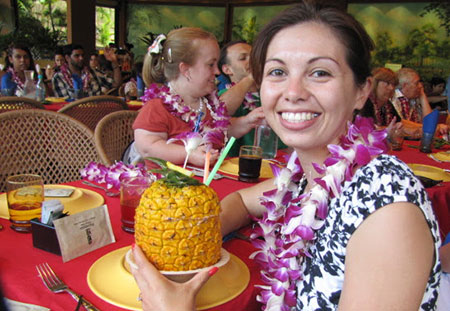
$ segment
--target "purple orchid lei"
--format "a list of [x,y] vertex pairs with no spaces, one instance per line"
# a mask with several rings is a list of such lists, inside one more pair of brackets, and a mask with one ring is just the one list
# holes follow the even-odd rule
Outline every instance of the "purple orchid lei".
[[[341,187],[344,182],[352,179],[355,168],[369,163],[371,159],[387,150],[385,139],[387,135],[386,131],[374,131],[373,120],[357,116],[354,124],[348,122],[348,134],[341,138],[340,145],[328,145],[330,156],[324,161],[323,166],[313,162],[314,169],[324,177],[314,179],[316,183],[308,193],[299,194],[298,182],[303,183],[305,176],[295,151],[291,156],[285,169],[271,164],[276,179],[275,183],[276,189],[264,193],[261,202],[267,209],[262,218],[257,220],[259,226],[255,229],[251,236],[254,246],[259,249],[250,256],[262,266],[261,276],[265,285],[258,286],[263,289],[256,299],[265,305],[262,309],[271,311],[278,310],[287,311],[296,305],[296,283],[302,279],[301,267],[304,256],[310,256],[308,251],[315,238],[315,231],[321,228],[328,213],[329,200],[341,193]],[[263,240],[257,238],[263,236]]]
[[151,174],[147,171],[144,163],[138,163],[136,166],[132,165],[127,165],[122,162],[117,162],[112,165],[108,167],[100,163],[90,162],[85,168],[80,171],[82,177],[100,184],[105,183],[108,190],[112,188],[118,190],[120,189],[120,181],[126,179],[134,177],[146,176],[151,177]]
[[18,90],[21,91],[24,89],[24,83],[17,74],[13,67],[9,67],[7,70],[11,75],[11,80],[15,83]]

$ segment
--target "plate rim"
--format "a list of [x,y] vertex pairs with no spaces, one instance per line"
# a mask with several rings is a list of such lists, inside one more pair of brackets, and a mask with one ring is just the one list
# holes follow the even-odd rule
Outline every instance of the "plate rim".
[[[109,252],[96,260],[90,267],[86,276],[86,279],[88,286],[97,297],[113,305],[131,310],[141,310],[143,309],[137,305],[141,303],[136,300],[136,302],[130,300],[130,303],[125,303],[119,302],[108,297],[101,293],[97,287],[93,285],[93,281],[91,281],[94,268],[110,257],[117,257],[118,261],[118,265],[114,264],[115,267],[120,266],[128,274],[133,281],[135,278],[128,272],[124,266],[125,254],[132,246],[125,246]],[[242,294],[249,285],[250,279],[250,271],[247,265],[242,260],[230,252],[230,259],[228,263],[233,261],[235,264],[242,268],[241,275],[243,279],[242,284],[243,284],[238,291],[228,297],[226,301],[220,300],[219,302],[206,304],[205,305],[197,306],[197,310],[202,310],[216,307],[230,301],[239,295]],[[139,289],[134,280],[134,282],[138,291],[136,297],[136,299],[139,293]],[[128,283],[126,282],[122,282],[119,284]],[[218,274],[221,271],[220,268]]]

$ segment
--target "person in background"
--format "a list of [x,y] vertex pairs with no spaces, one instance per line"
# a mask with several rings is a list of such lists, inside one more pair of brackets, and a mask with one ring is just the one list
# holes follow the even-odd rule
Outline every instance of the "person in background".
[[[261,101],[267,122],[284,142],[295,149],[285,169],[277,177],[231,194],[221,201],[221,216],[222,233],[226,234],[248,224],[256,218],[258,223],[253,236],[258,247],[254,259],[262,265],[262,291],[258,297],[266,311],[293,310],[433,310],[437,299],[440,274],[438,251],[440,244],[439,230],[425,189],[408,167],[394,156],[382,154],[386,149],[384,133],[375,131],[370,120],[358,117],[352,125],[353,111],[362,108],[371,91],[370,58],[373,43],[361,24],[344,11],[304,0],[284,11],[263,28],[254,42],[251,58],[252,75],[260,87]],[[132,266],[131,270],[140,289],[143,310],[195,310],[195,295],[216,269],[204,269],[186,283],[178,284],[163,277],[146,258],[139,246],[133,245],[133,251],[136,267]]]
[[49,65],[45,70],[45,72],[47,80],[51,80],[54,74],[54,73],[59,71],[61,66],[66,63],[63,53],[63,48],[60,46],[56,46],[53,58],[54,63],[53,66]]
[[77,44],[71,44],[64,46],[63,51],[65,59],[67,63],[61,66],[59,72],[55,73],[52,79],[53,90],[56,96],[61,97],[66,97],[75,98],[76,96],[74,90],[74,79],[78,81],[83,94],[87,96],[102,95],[104,91],[112,88],[115,84],[120,85],[121,79],[121,74],[114,51],[110,49],[105,49],[105,57],[113,63],[114,79],[107,77],[96,77],[90,72],[89,68],[84,66],[84,50],[82,46]]
[[131,75],[128,81],[124,82],[123,89],[123,93],[119,92],[119,96],[127,97],[125,98],[128,100],[136,100],[138,95],[137,82],[138,76],[142,79],[141,73],[142,74],[143,63],[141,62],[136,62],[131,73]]
[[133,125],[135,136],[135,148],[142,158],[151,157],[157,157],[179,165],[184,163],[187,153],[181,141],[173,144],[167,144],[169,139],[178,137],[179,134],[197,132],[205,139],[209,137],[216,137],[213,141],[193,150],[189,156],[189,163],[203,167],[207,151],[211,152],[211,164],[218,158],[218,151],[222,148],[227,137],[233,136],[239,138],[257,125],[264,116],[261,107],[244,117],[230,119],[224,103],[220,102],[215,91],[215,75],[219,73],[217,66],[219,55],[219,48],[216,38],[210,33],[198,28],[185,27],[171,31],[167,36],[160,34],[149,48],[144,60],[143,69],[143,79],[147,88],[145,95],[141,100],[145,103]]
[[397,73],[398,80],[399,82],[393,98],[393,104],[399,116],[404,120],[412,121],[417,123],[421,123],[423,118],[432,111],[426,95],[418,73],[414,70],[410,68],[401,68]]
[[436,108],[442,111],[446,111],[447,109],[447,102],[448,98],[444,94],[446,82],[443,78],[439,77],[433,77],[430,81],[429,86],[430,86],[429,90],[426,94],[428,98],[430,105],[432,109]]
[[21,43],[11,43],[7,50],[7,54],[5,58],[5,69],[6,73],[1,77],[1,89],[10,89],[12,93],[10,95],[22,96],[25,82],[25,70],[31,70],[35,72],[35,79],[37,79],[36,71],[35,70],[35,66],[32,55],[28,47]]
[[[432,111],[427,97],[424,91],[423,85],[420,81],[420,77],[416,71],[410,68],[401,68],[397,73],[398,80],[399,82],[392,101],[393,105],[401,119],[403,124],[404,124],[412,131],[420,131],[423,118]],[[445,124],[437,124],[437,133],[441,135],[448,135],[449,127]]]
[[[122,76],[117,74],[116,80],[114,77],[114,71],[107,70],[108,66],[103,65],[102,67],[100,64],[100,56],[97,52],[90,55],[89,64],[90,72],[93,78],[97,80],[98,84],[101,85],[101,90],[102,94],[106,94],[110,89],[119,87],[122,81]],[[108,88],[109,84],[103,83],[105,80],[113,81],[110,87]],[[104,52],[102,55],[105,61],[111,63],[111,62],[106,59]],[[111,64],[112,68],[114,66]]]
[[395,73],[390,69],[381,67],[373,70],[372,75],[373,79],[371,92],[366,103],[363,108],[359,111],[359,115],[372,118],[376,126],[385,128],[387,126],[396,118],[396,120],[400,121],[400,117],[393,106],[390,100],[393,97],[396,85],[399,83]]
[[[231,83],[227,84],[223,89],[218,91],[220,98],[227,106],[229,114],[235,117],[239,117],[244,116],[256,108],[261,106],[259,92],[251,74],[249,66],[250,56],[252,48],[249,44],[244,41],[232,41],[222,47],[218,64],[221,73],[227,76]],[[237,140],[229,152],[229,156],[239,156],[239,151],[241,145],[254,145],[255,130],[252,130]],[[278,149],[288,148],[279,139],[278,144]]]
[[[252,47],[244,41],[232,41],[222,47],[218,64],[219,69],[221,73],[227,76],[230,81],[230,83],[226,85],[224,89],[218,91],[221,100],[224,101],[227,106],[228,111],[232,116],[242,106],[247,94],[253,99],[251,103],[247,103],[247,106],[256,106],[255,102],[259,102],[259,97],[255,83],[249,69],[249,64],[250,54]],[[248,113],[249,107],[245,107]]]

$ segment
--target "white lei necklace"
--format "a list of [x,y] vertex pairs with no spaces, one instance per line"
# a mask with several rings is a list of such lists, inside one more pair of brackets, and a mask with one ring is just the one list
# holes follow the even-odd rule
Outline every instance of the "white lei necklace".
[[[275,177],[276,189],[264,193],[261,202],[267,209],[262,218],[257,220],[259,225],[251,236],[254,246],[260,249],[250,256],[262,265],[261,276],[266,285],[258,286],[263,289],[257,299],[266,306],[265,311],[289,310],[296,305],[296,283],[302,279],[301,265],[305,256],[309,256],[308,250],[313,243],[316,231],[322,227],[328,212],[328,205],[331,198],[340,195],[343,182],[352,179],[355,168],[369,163],[371,159],[387,150],[385,141],[386,131],[374,131],[373,120],[357,116],[354,124],[349,122],[347,135],[341,138],[340,145],[328,145],[330,156],[324,161],[323,165],[313,163],[315,170],[324,177],[314,179],[316,183],[307,193],[298,194],[298,183],[302,183],[305,176],[295,151],[291,156],[286,168],[281,169],[277,166],[271,164]],[[262,236],[263,240],[257,238]]]

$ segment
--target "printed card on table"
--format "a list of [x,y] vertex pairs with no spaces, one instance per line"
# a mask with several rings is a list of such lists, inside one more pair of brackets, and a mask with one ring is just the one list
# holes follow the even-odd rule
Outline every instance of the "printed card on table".
[[65,262],[109,244],[115,242],[115,238],[113,232],[109,215],[106,204],[102,206],[55,220],[53,221],[61,251],[63,262]]

